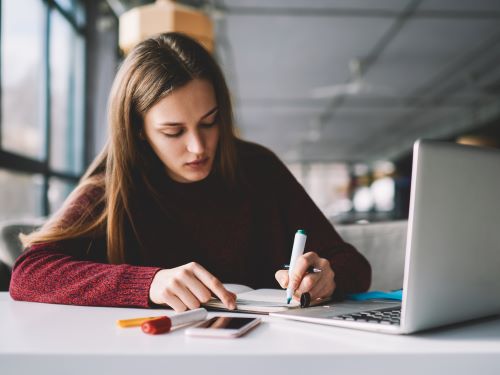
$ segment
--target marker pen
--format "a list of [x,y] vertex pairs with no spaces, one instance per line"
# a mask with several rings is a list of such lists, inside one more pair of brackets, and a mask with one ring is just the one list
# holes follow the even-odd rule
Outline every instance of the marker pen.
[[127,319],[117,320],[116,322],[118,326],[118,327],[123,328],[136,327],[147,321],[164,317],[166,316],[152,316],[150,317],[146,317]]
[[160,318],[150,320],[142,323],[141,328],[144,333],[153,334],[157,334],[166,333],[170,331],[172,327],[194,322],[196,321],[203,320],[207,317],[207,310],[203,308],[196,309],[174,315],[169,317],[165,316]]
[[290,286],[291,284],[291,277],[295,270],[296,264],[297,259],[303,254],[306,241],[307,237],[305,231],[306,230],[299,229],[296,233],[294,239],[290,262],[290,266],[288,271],[289,273],[289,285],[286,291],[287,304],[290,304],[294,291]]
[[[306,271],[307,274],[314,273],[318,273],[322,272],[322,270],[318,268],[312,267],[314,266],[309,266]],[[284,264],[283,267],[284,270],[287,270],[291,267],[287,264]]]
[[169,332],[172,327],[206,319],[207,314],[207,310],[203,308],[196,309],[170,316],[164,316],[148,317],[120,320],[117,321],[117,325],[122,328],[141,326],[142,330],[147,333],[155,334]]

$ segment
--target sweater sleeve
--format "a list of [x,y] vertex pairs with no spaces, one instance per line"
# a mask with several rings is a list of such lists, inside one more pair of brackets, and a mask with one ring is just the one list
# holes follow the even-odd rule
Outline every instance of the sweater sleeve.
[[68,254],[68,249],[64,249],[65,246],[73,246],[72,251],[83,245],[81,239],[63,243],[55,243],[36,245],[32,247],[18,258],[14,267],[9,291],[13,299],[18,300],[36,302],[79,305],[94,306],[139,307],[150,307],[149,294],[149,288],[155,274],[161,268],[126,265],[114,265],[83,260]]
[[316,205],[284,164],[273,154],[268,163],[270,170],[269,178],[274,181],[276,196],[284,213],[283,219],[290,231],[288,237],[292,239],[297,229],[305,229],[308,235],[305,251],[315,251],[320,256],[329,260],[335,274],[336,290],[334,296],[341,299],[346,293],[367,291],[371,282],[371,268],[366,258],[351,245],[343,241],[332,225]]
[[[33,245],[17,259],[13,269],[9,291],[13,299],[26,301],[50,303],[97,306],[111,306],[150,307],[149,290],[153,277],[160,268],[137,266],[127,264],[115,265],[108,264],[104,236],[100,238],[75,238],[62,241],[42,243]],[[88,208],[92,206],[91,201],[99,199],[103,193],[102,188],[91,188],[75,192],[68,200],[56,219],[58,225],[71,225],[83,215],[89,215]],[[90,220],[96,216],[90,215]],[[92,252],[88,251],[92,246]]]

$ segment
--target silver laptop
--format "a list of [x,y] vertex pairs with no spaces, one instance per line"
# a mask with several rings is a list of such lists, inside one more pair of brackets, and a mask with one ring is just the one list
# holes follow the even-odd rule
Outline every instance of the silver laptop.
[[493,315],[500,313],[500,151],[440,142],[419,140],[414,146],[411,194],[407,238],[402,302],[375,301],[363,302],[348,301],[322,306],[269,314],[274,317],[389,333],[406,334],[441,326]]

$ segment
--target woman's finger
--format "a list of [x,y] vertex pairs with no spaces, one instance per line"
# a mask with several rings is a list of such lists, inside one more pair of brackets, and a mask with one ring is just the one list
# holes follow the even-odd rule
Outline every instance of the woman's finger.
[[332,294],[335,289],[334,273],[329,266],[329,262],[328,265],[320,272],[321,278],[317,284],[311,289],[310,294],[313,299],[319,298],[328,297]]
[[195,297],[184,283],[178,279],[174,279],[170,284],[169,291],[182,301],[182,303],[190,309],[195,309],[200,307],[200,301]]
[[309,292],[312,299],[321,298],[325,297],[330,296],[335,288],[334,277],[334,273],[328,260],[324,258],[320,258],[319,256],[311,259],[314,263],[314,267],[319,269],[320,271],[313,274],[317,277],[313,286],[308,290],[303,290]]
[[317,288],[313,288],[310,293],[312,301],[314,299],[321,298],[330,297],[333,293],[335,289],[335,282],[333,281],[331,282],[322,282],[317,285]]
[[309,292],[320,282],[321,278],[321,273],[309,273],[303,277],[299,286],[297,289],[298,293],[301,294],[307,292]]
[[297,258],[293,272],[290,276],[289,285],[293,290],[296,290],[300,284],[309,267],[315,265],[319,258],[315,252],[309,252]]
[[210,290],[189,270],[185,269],[179,277],[182,282],[197,299],[199,302],[204,303],[208,302],[212,296]]
[[236,296],[225,288],[221,282],[204,268],[196,263],[192,263],[190,266],[195,276],[210,290],[220,299],[227,308],[233,310],[236,306]]
[[162,294],[165,305],[166,304],[172,308],[177,312],[181,312],[186,311],[187,307],[177,296],[170,291],[166,289],[165,289]]
[[288,271],[286,270],[279,270],[275,273],[275,277],[278,282],[283,289],[287,288],[289,278],[288,277]]

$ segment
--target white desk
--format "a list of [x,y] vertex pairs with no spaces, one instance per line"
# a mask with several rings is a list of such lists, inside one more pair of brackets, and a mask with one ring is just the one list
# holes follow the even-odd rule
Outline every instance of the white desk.
[[7,293],[0,293],[0,374],[119,374],[176,373],[180,374],[211,373],[239,375],[250,374],[358,374],[371,369],[369,374],[424,374],[428,373],[465,374],[500,374],[500,317],[484,320],[410,336],[395,336],[275,319],[264,317],[264,322],[244,337],[235,339],[188,338],[181,329],[167,334],[153,336],[142,333],[139,328],[119,329],[114,322],[118,319],[173,313],[168,310],[156,310],[86,307],[30,303],[13,301]]

